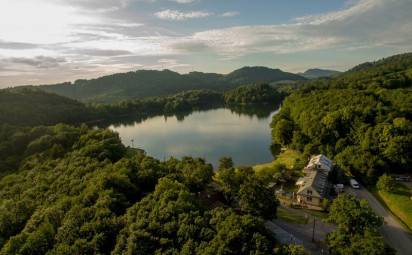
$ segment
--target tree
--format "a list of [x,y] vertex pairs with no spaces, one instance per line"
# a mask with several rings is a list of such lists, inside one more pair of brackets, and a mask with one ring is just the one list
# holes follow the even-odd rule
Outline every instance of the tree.
[[276,254],[285,255],[308,255],[308,254],[305,250],[303,246],[299,245],[290,244],[288,245],[284,245],[278,250]]
[[224,254],[232,255],[243,254],[251,254],[255,255],[262,254],[272,254],[273,247],[274,243],[269,234],[266,230],[261,220],[250,215],[238,215],[231,210],[224,210],[221,208],[217,208],[211,212],[212,217],[211,220],[213,226],[216,230],[216,233],[213,238],[199,254],[205,255]]
[[376,185],[377,187],[380,191],[391,192],[394,190],[395,186],[395,182],[393,178],[393,177],[390,176],[386,174],[383,174],[379,179]]
[[376,215],[370,207],[366,200],[359,200],[351,195],[340,195],[332,202],[327,220],[332,223],[335,223],[340,230],[350,233],[358,233],[363,231],[368,228],[377,229],[383,224],[383,220],[381,216]]
[[283,120],[278,121],[273,128],[273,136],[274,142],[282,145],[286,145],[290,143],[292,139],[293,135],[294,125],[293,127],[293,122],[285,119],[281,119]]
[[234,165],[233,161],[231,157],[221,157],[223,158],[219,159],[219,163],[218,170],[227,169],[233,168],[234,166]]
[[337,229],[329,234],[326,241],[332,254],[340,255],[353,254],[373,254],[378,255],[391,254],[392,249],[386,245],[379,233],[379,228],[383,223],[383,219],[375,214],[369,206],[366,200],[359,200],[350,195],[340,195],[331,204],[327,221],[337,225]]
[[275,196],[272,191],[265,186],[263,182],[260,181],[255,177],[249,180],[245,181],[240,187],[238,198],[239,200],[239,205],[242,211],[256,216],[260,216],[268,219],[272,219],[276,217],[276,212],[278,204],[277,200]]

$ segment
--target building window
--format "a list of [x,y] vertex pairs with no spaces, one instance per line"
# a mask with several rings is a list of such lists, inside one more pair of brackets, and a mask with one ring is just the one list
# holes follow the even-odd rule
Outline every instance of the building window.
[[312,197],[307,197],[307,201],[311,202],[312,201]]
[[307,194],[310,195],[312,195],[312,191],[311,190],[307,190]]

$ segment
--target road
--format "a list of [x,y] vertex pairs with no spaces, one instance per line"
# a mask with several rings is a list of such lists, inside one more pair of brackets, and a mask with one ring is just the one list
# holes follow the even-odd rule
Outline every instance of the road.
[[357,190],[350,188],[347,189],[347,192],[356,196],[362,199],[366,199],[369,203],[371,207],[376,213],[384,218],[384,224],[381,230],[381,232],[386,242],[392,247],[397,250],[397,254],[402,255],[412,255],[412,238],[408,232],[404,228],[387,209],[383,207],[379,201],[365,188],[361,187],[362,188]]
[[300,228],[302,225],[298,224],[295,226],[291,226],[295,224],[289,224],[285,222],[277,220],[267,221],[265,224],[266,228],[272,233],[273,233],[275,237],[280,243],[285,244],[292,244],[303,245],[306,251],[313,255],[317,255],[328,254],[326,246],[322,246],[319,242],[313,243],[311,240],[311,234],[308,236],[303,233]]
[[292,243],[297,244],[303,245],[307,251],[311,254],[316,255],[328,254],[328,250],[324,242],[327,234],[331,232],[335,229],[335,226],[324,222],[320,219],[316,219],[315,230],[315,234],[314,236],[315,242],[312,242],[313,226],[313,216],[310,216],[306,213],[301,210],[283,207],[284,210],[291,211],[291,213],[305,215],[309,217],[309,221],[303,224],[293,223],[278,219],[266,222],[265,227],[273,233],[274,233],[276,237],[281,243],[288,244]]

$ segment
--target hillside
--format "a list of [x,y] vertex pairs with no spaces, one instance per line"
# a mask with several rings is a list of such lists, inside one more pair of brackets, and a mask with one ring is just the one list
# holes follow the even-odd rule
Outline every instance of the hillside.
[[272,69],[265,67],[244,67],[234,71],[225,76],[224,79],[226,82],[237,85],[244,85],[254,83],[267,83],[283,81],[297,81],[306,80],[303,77],[295,74],[282,71],[279,69]]
[[[201,159],[186,157],[181,160],[172,158],[162,162],[146,155],[144,151],[127,148],[122,144],[119,135],[108,130],[83,127],[76,128],[64,125],[29,128],[4,128],[0,130],[0,159],[0,254],[136,254],[216,254],[223,250],[230,254],[270,254],[275,247],[275,241],[265,228],[259,214],[252,214],[249,207],[243,206],[241,215],[226,205],[210,209],[199,194],[205,194],[212,181],[214,174],[212,166]],[[260,182],[251,170],[249,175],[239,180],[255,193],[271,194],[268,188],[255,188]],[[258,200],[259,204],[271,205],[269,212],[273,218],[276,214],[276,200],[264,196],[264,204],[262,199]],[[12,173],[3,177],[8,166],[12,166]],[[252,203],[249,198],[242,198],[242,202]],[[227,242],[227,236],[236,241]]]
[[343,88],[348,87],[361,89],[372,88],[370,87],[376,88],[380,87],[394,89],[392,88],[410,87],[412,79],[412,53],[406,53],[389,57],[373,62],[367,62],[359,65],[340,75],[331,82],[331,86]]
[[341,73],[341,72],[333,70],[320,69],[314,68],[316,69],[309,69],[307,70],[303,73],[299,73],[298,75],[302,76],[308,79],[313,79],[325,77],[332,77],[337,75]]
[[220,107],[224,107],[237,108],[233,110],[241,110],[236,106],[251,104],[259,105],[272,103],[278,105],[281,101],[283,95],[278,92],[275,88],[265,84],[256,84],[243,86],[223,92],[219,92],[210,90],[188,90],[173,95],[153,97],[141,99],[129,100],[107,104],[85,104],[81,102],[37,89],[29,88],[8,89],[0,90],[0,118],[1,124],[5,124],[21,126],[52,125],[59,123],[72,124],[79,124],[84,122],[96,124],[97,123],[112,123],[113,121],[130,120],[136,121],[155,116],[164,115],[187,114],[195,110],[208,109]]
[[323,153],[334,159],[339,167],[349,174],[354,174],[367,183],[373,183],[383,172],[408,172],[412,163],[412,89],[412,54],[403,54],[384,59],[371,63],[362,64],[332,79],[312,81],[286,98],[278,115],[274,117],[272,125],[273,137],[274,142],[303,152],[307,155]]
[[77,101],[54,94],[45,92],[40,90],[26,89],[5,89],[0,91],[0,123],[4,124],[5,123],[12,125],[27,125],[31,126],[36,125],[50,125],[60,123],[80,123],[89,120],[91,117],[91,111],[83,104]]
[[278,69],[273,69],[262,67],[246,67],[235,71],[226,75],[210,73],[193,72],[186,74],[181,74],[168,70],[159,71],[151,70],[140,70],[133,72],[115,74],[94,79],[88,80],[78,80],[73,83],[64,83],[60,84],[39,86],[40,89],[85,102],[94,102],[107,103],[116,102],[129,99],[140,99],[150,97],[170,95],[189,90],[205,89],[223,91],[234,88],[238,86],[252,83],[275,82],[286,80],[293,81],[304,80],[304,78],[295,74],[284,72]]

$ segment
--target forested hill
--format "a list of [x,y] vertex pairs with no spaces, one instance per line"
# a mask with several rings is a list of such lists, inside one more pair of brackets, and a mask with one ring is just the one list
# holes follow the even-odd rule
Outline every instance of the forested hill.
[[94,79],[88,80],[78,80],[73,83],[64,83],[60,84],[39,86],[40,89],[85,102],[93,102],[108,103],[117,102],[130,99],[140,99],[148,97],[155,97],[169,95],[189,90],[204,89],[223,91],[234,88],[241,85],[266,82],[266,83],[283,81],[285,80],[292,81],[305,80],[305,78],[295,74],[284,72],[278,69],[271,69],[263,67],[245,67],[226,75],[210,73],[192,72],[188,74],[181,74],[168,70],[159,71],[149,70],[140,70],[133,72],[115,74]]
[[272,69],[265,67],[244,67],[234,71],[230,73],[223,78],[226,82],[237,85],[242,85],[256,83],[269,83],[283,81],[298,81],[305,80],[305,78],[299,75],[291,73],[285,72],[279,69]]
[[335,160],[338,166],[347,172],[358,176],[366,182],[374,182],[378,176],[386,172],[404,172],[411,171],[412,155],[412,54],[408,53],[380,60],[376,62],[363,64],[333,79],[316,80],[296,91],[286,98],[278,115],[274,117],[272,125],[274,142],[302,151],[308,155],[319,153],[323,153]]
[[407,53],[389,57],[373,62],[369,62],[363,63],[339,75],[332,79],[316,80],[308,82],[308,85],[317,88],[321,87],[334,88],[355,88],[359,89],[382,88],[387,88],[391,89],[411,86],[412,74],[412,53]]
[[[118,135],[108,130],[90,129],[85,126],[77,128],[61,125],[47,127],[21,128],[3,127],[0,131],[0,214],[0,254],[190,254],[208,255],[221,253],[228,254],[272,254],[276,244],[274,239],[266,230],[260,217],[276,217],[277,200],[250,168],[238,177],[232,187],[238,191],[240,214],[223,204],[211,207],[212,201],[203,200],[210,191],[214,174],[212,166],[203,160],[186,157],[180,160],[172,158],[163,162],[150,157],[142,151],[124,147]],[[226,171],[235,172],[231,165]],[[275,254],[297,254],[284,252]]]
[[106,123],[110,123],[113,121],[138,121],[150,117],[161,115],[174,115],[183,116],[195,110],[203,110],[221,107],[229,107],[235,110],[242,110],[237,107],[251,104],[258,105],[268,104],[279,105],[284,95],[280,93],[274,88],[266,84],[255,84],[242,86],[224,93],[208,90],[190,90],[167,96],[163,96],[132,100],[127,100],[116,103],[106,104],[85,104],[81,102],[37,89],[22,88],[16,89],[8,89],[0,90],[0,124],[6,124],[20,126],[53,125],[58,123],[73,124],[79,124],[85,122],[89,124]]
[[87,121],[92,119],[92,111],[83,104],[77,101],[58,95],[38,90],[28,89],[4,89],[0,91],[0,124],[6,124],[27,126],[42,125],[50,125],[58,123],[78,123]]
[[329,77],[336,76],[341,73],[341,72],[333,70],[319,69],[315,68],[313,69],[309,69],[303,73],[300,73],[298,74],[308,79],[312,79],[324,77]]

